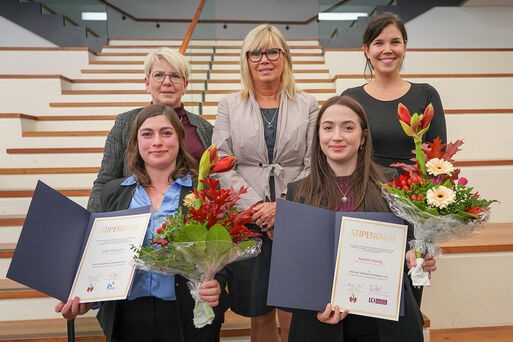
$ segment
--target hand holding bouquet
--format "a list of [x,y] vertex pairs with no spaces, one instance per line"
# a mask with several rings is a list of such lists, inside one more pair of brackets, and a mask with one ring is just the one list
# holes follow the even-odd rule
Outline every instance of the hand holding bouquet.
[[215,172],[224,172],[230,170],[235,164],[235,157],[228,157],[218,158],[215,144],[205,151],[200,161],[198,186],[193,192],[185,197],[184,204],[187,209],[185,214],[181,209],[173,215],[168,215],[154,237],[149,246],[140,247],[134,261],[137,268],[167,274],[179,274],[189,280],[189,287],[192,295],[195,300],[194,319],[195,326],[199,328],[211,323],[214,318],[213,309],[205,302],[201,300],[198,293],[203,282],[214,279],[214,275],[229,263],[257,256],[260,252],[261,240],[252,238],[259,235],[246,228],[244,224],[252,222],[252,208],[242,212],[237,211],[235,205],[241,194],[245,193],[247,189],[243,187],[236,193],[233,188],[227,189],[217,189],[219,182],[206,177]]
[[433,142],[422,144],[422,136],[429,128],[434,113],[431,103],[426,108],[424,114],[410,116],[407,108],[400,103],[397,110],[400,123],[405,133],[414,139],[416,156],[413,160],[415,164],[411,165],[400,163],[390,165],[401,168],[406,172],[391,182],[382,185],[382,194],[387,200],[392,211],[397,215],[414,225],[415,240],[410,241],[410,245],[417,253],[417,267],[410,270],[414,285],[429,285],[428,273],[422,270],[421,266],[423,262],[422,255],[427,254],[434,256],[440,255],[443,251],[435,244],[465,236],[474,231],[476,227],[484,224],[488,219],[490,211],[490,204],[497,201],[482,199],[478,193],[473,191],[473,187],[467,186],[468,181],[464,178],[459,176],[461,170],[454,168],[453,155],[459,151],[463,141],[459,140],[453,143],[443,144],[440,138],[435,138]]

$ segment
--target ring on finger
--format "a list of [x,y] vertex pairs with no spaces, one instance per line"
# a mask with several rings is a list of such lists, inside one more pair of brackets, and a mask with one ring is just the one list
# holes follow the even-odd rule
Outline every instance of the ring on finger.
[[264,221],[261,226],[262,228],[266,228],[268,226]]

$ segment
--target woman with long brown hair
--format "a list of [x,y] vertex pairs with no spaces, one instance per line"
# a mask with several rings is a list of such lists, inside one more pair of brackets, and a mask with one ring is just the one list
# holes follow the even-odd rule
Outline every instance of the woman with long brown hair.
[[[151,206],[152,211],[143,245],[147,246],[152,236],[161,225],[163,217],[176,212],[180,207],[184,214],[188,208],[183,205],[183,198],[193,191],[193,180],[197,175],[196,161],[186,149],[185,130],[174,110],[164,105],[154,104],[145,108],[138,113],[132,125],[126,153],[128,166],[132,176],[111,181],[103,189],[101,199],[101,209],[105,212],[147,206]],[[92,308],[100,308],[97,317],[108,341],[171,341],[175,342],[196,341],[218,342],[220,329],[228,305],[227,300],[219,297],[228,296],[223,290],[226,282],[219,273],[214,280],[204,282],[199,293],[201,299],[207,301],[214,309],[216,316],[212,324],[197,330],[193,324],[194,301],[189,291],[186,279],[178,275],[168,275],[140,270],[136,270],[127,299],[97,303]],[[58,303],[54,311],[61,312],[64,318],[71,319],[90,310],[93,303],[79,305],[79,298],[75,298],[65,303]]]
[[[360,104],[349,96],[336,96],[328,100],[321,108],[316,123],[312,147],[310,174],[306,178],[288,185],[287,199],[315,206],[343,212],[359,211],[364,212],[386,212],[390,211],[380,192],[377,181],[385,181],[385,173],[392,172],[376,165],[372,159],[372,140],[366,115]],[[329,303],[323,313],[305,310],[296,310],[293,314],[289,337],[289,341],[309,342],[320,341],[381,342],[403,341],[414,342],[423,340],[422,326],[423,320],[419,308],[415,302],[409,283],[403,280],[404,294],[404,314],[397,322],[354,315],[349,315],[347,310],[341,312],[338,307],[332,308]],[[416,265],[415,251],[411,250],[406,253],[407,268]],[[435,259],[430,258],[423,266],[425,271],[435,271]]]

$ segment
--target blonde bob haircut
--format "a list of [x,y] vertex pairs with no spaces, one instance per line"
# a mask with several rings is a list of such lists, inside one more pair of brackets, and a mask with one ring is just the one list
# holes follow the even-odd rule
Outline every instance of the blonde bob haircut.
[[174,67],[179,74],[184,78],[185,82],[189,80],[191,72],[191,68],[189,63],[183,55],[178,52],[166,47],[162,47],[152,51],[147,55],[145,59],[144,66],[145,75],[148,79],[154,63],[155,63],[162,59],[165,60]]
[[281,76],[279,94],[283,92],[291,99],[295,99],[296,94],[299,90],[296,85],[292,69],[292,63],[290,50],[288,45],[280,31],[274,26],[267,24],[262,24],[251,30],[245,38],[242,45],[240,58],[241,72],[241,88],[242,86],[241,98],[246,101],[250,93],[254,96],[254,85],[248,63],[247,52],[250,51],[261,50],[270,47],[280,48],[284,62],[284,68]]

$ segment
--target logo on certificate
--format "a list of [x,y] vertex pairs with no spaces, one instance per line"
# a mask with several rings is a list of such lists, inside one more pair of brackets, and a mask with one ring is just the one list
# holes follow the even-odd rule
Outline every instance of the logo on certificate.
[[355,294],[352,294],[350,298],[349,296],[349,299],[350,303],[355,303],[357,302],[357,298]]
[[115,287],[115,281],[110,282],[108,283],[106,288],[109,289],[114,289]]
[[88,293],[93,292],[94,288],[94,284],[89,284],[89,285],[86,290]]
[[384,305],[387,305],[388,301],[386,299],[382,299],[378,298],[369,297],[369,303]]

